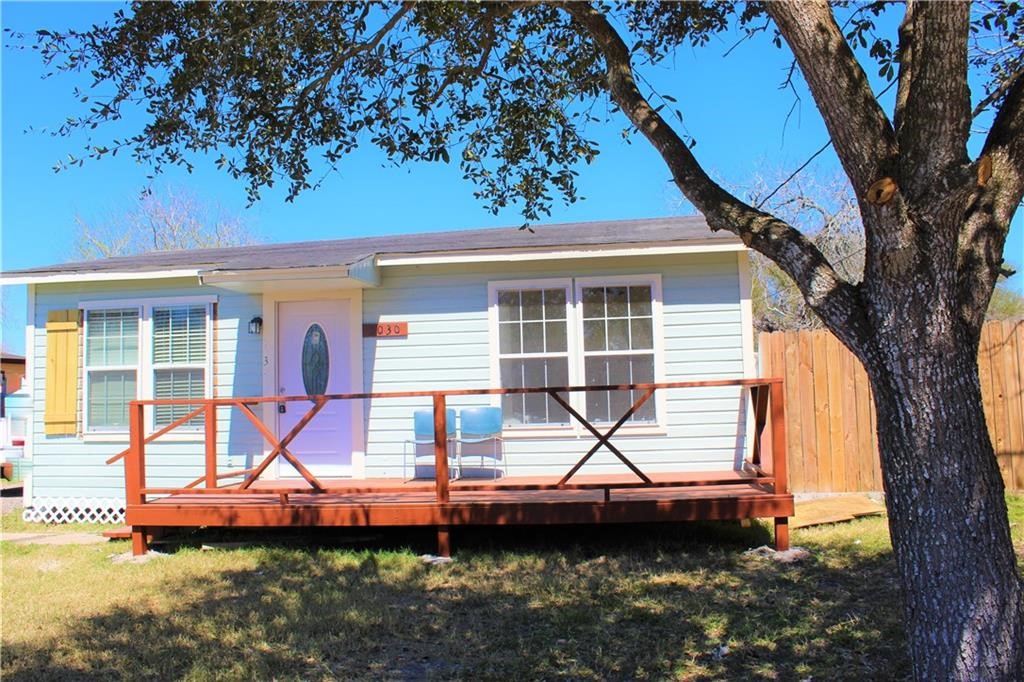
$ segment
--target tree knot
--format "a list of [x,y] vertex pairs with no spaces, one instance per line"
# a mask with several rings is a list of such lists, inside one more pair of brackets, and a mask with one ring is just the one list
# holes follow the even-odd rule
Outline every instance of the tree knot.
[[865,200],[869,203],[876,205],[883,205],[889,202],[893,197],[898,189],[896,182],[890,177],[884,177],[873,183],[868,189],[865,196]]

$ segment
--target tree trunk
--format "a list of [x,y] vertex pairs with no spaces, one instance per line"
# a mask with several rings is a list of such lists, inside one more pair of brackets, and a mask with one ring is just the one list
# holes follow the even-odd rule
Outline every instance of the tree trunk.
[[[976,334],[974,343],[936,343],[937,330],[919,326],[923,336],[932,338],[908,349],[906,330],[876,338],[876,353],[865,362],[876,400],[879,442],[892,542],[904,593],[905,620],[916,680],[1024,680],[1024,608],[1014,549],[1011,541],[1002,479],[986,427],[978,375]],[[951,353],[927,352],[924,347],[954,349]]]

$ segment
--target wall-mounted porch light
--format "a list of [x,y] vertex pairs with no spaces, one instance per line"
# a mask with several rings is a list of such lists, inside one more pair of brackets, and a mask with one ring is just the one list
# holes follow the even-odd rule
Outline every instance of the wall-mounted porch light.
[[263,321],[261,317],[257,316],[251,319],[248,326],[248,330],[249,334],[254,335],[260,335],[262,332]]

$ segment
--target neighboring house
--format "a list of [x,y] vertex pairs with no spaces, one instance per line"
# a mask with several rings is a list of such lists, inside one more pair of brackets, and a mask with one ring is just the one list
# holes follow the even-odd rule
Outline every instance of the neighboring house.
[[6,379],[6,389],[7,393],[13,393],[18,391],[21,387],[23,379],[25,375],[26,361],[25,357],[5,351],[0,351],[0,369]]
[[[80,518],[115,519],[124,504],[123,462],[106,466],[105,460],[128,446],[127,402],[137,398],[306,395],[302,350],[326,339],[326,393],[626,383],[752,377],[755,373],[747,250],[732,234],[711,232],[702,218],[686,217],[418,234],[300,243],[152,253],[2,273],[0,284],[28,284],[29,315],[28,380],[35,413],[26,455],[33,460],[26,502],[30,519],[52,519],[55,510],[74,508]],[[745,448],[746,403],[741,388],[729,386],[699,392],[660,392],[615,437],[646,472],[736,469]],[[412,436],[412,410],[430,406],[429,399],[332,401],[294,449],[317,475],[354,478],[403,476],[403,442]],[[503,407],[505,453],[511,475],[561,472],[576,461],[590,436],[548,397],[537,394],[452,398],[450,407],[491,404]],[[202,474],[202,424],[178,429],[147,448],[147,471],[156,484],[176,485]],[[247,466],[270,450],[259,434],[239,414],[218,410],[218,450],[226,466]],[[572,404],[596,424],[616,419],[629,405],[628,394],[572,393]],[[281,437],[306,409],[266,403],[260,416]],[[176,407],[156,407],[147,415],[151,431],[187,413]],[[587,464],[588,472],[619,471],[617,460],[603,452]],[[295,473],[284,464],[267,475],[284,477]]]

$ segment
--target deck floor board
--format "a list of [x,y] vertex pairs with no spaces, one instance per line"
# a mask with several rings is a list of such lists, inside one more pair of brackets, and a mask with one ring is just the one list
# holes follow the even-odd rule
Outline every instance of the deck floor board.
[[[693,472],[652,475],[655,487],[633,488],[634,478],[627,474],[580,476],[573,487],[557,487],[558,476],[515,477],[483,482],[476,478],[451,481],[448,502],[437,501],[434,481],[389,479],[323,480],[327,492],[317,493],[290,480],[265,480],[255,483],[249,491],[188,491],[151,499],[144,504],[127,506],[128,522],[135,526],[284,526],[479,525],[645,522],[790,516],[793,510],[792,495],[774,493],[771,487],[742,472]],[[731,483],[716,485],[694,484],[725,480]]]

